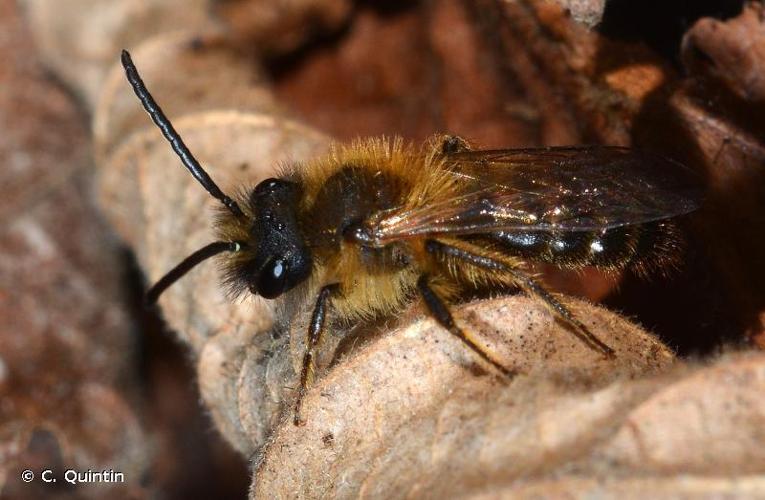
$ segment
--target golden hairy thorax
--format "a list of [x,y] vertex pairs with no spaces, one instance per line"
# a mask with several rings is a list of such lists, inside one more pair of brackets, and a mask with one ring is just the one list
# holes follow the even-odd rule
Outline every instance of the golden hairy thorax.
[[343,238],[342,231],[349,224],[363,220],[382,211],[429,205],[441,197],[451,196],[458,187],[452,178],[446,174],[443,161],[432,143],[417,147],[406,145],[399,139],[389,140],[373,138],[333,147],[328,155],[297,166],[284,174],[302,186],[303,193],[299,209],[305,238],[315,258],[315,271],[312,276],[310,288],[318,288],[329,283],[339,283],[339,292],[332,302],[339,316],[350,320],[365,319],[394,312],[401,307],[414,290],[416,281],[423,269],[411,264],[422,261],[425,254],[422,242],[415,239],[395,243],[379,249],[362,247]]

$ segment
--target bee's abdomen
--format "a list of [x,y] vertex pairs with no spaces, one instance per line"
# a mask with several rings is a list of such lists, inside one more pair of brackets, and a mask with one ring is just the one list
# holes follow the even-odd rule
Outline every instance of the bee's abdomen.
[[628,267],[636,267],[641,271],[648,267],[663,267],[677,251],[678,243],[674,226],[669,221],[659,221],[640,225],[623,226],[599,231],[554,232],[544,231],[503,231],[491,234],[491,239],[503,252],[532,261],[551,263],[564,267],[578,268],[584,266],[593,266],[611,269],[622,269]]

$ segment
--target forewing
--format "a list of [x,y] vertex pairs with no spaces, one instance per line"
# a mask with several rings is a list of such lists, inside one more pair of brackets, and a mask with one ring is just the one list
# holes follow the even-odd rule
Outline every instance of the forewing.
[[394,210],[382,216],[374,225],[378,241],[388,241],[420,235],[437,234],[477,234],[508,230],[531,231],[592,231],[665,219],[688,213],[696,209],[699,202],[699,182],[694,173],[682,165],[663,157],[626,148],[595,146],[591,147],[558,147],[532,149],[465,151],[446,156],[448,172],[459,182],[460,188],[453,197],[406,210]]

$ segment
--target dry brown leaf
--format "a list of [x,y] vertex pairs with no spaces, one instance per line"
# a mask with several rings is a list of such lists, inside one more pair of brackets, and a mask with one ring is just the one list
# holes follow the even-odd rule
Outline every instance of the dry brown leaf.
[[463,495],[480,486],[490,491],[494,485],[556,468],[590,446],[610,427],[626,402],[639,398],[642,390],[624,390],[620,384],[607,384],[666,368],[674,358],[668,349],[638,327],[601,308],[582,303],[571,304],[592,331],[617,350],[617,361],[606,361],[576,340],[564,325],[558,324],[539,302],[525,297],[506,297],[457,307],[456,319],[473,332],[506,365],[523,372],[510,382],[486,369],[462,343],[432,321],[410,315],[399,330],[386,329],[363,347],[354,346],[310,392],[304,406],[305,427],[295,427],[289,419],[276,428],[258,464],[251,494],[252,498],[383,497]]
[[[762,494],[762,481],[753,480],[765,467],[765,457],[760,446],[765,413],[762,398],[765,355],[732,357],[707,368],[680,367],[669,374],[633,380],[611,374],[610,385],[591,384],[591,362],[586,355],[572,361],[575,350],[561,349],[562,364],[551,358],[529,375],[506,386],[489,377],[466,377],[435,341],[436,332],[413,325],[407,333],[397,332],[380,341],[390,346],[379,351],[376,345],[341,363],[321,384],[309,405],[311,418],[305,428],[280,426],[258,466],[251,496],[289,498],[413,497],[436,498],[507,494],[555,496],[567,486],[573,498],[599,491],[606,496],[639,495],[639,487],[665,497],[726,492],[745,496]],[[666,366],[660,349],[653,358],[636,360],[623,352],[620,359],[632,359],[634,374],[644,368]],[[405,372],[390,371],[390,358],[398,356]],[[547,340],[566,345],[566,334],[559,331]],[[389,384],[403,389],[394,400],[386,390]],[[552,482],[561,471],[571,476],[565,481]],[[343,377],[344,368],[352,368],[355,376]],[[739,482],[722,479],[732,476],[740,477]],[[691,484],[685,474],[696,475]]]
[[336,31],[345,23],[353,8],[351,0],[223,0],[214,3],[215,12],[227,26],[231,38],[257,52],[261,55],[297,49],[319,33]]
[[101,0],[72,0],[65,2],[54,0],[21,0],[38,48],[45,63],[50,67],[83,98],[90,108],[94,107],[106,74],[121,49],[131,47],[151,36],[177,30],[204,32],[214,28],[207,12],[209,0],[118,0],[105,2]]
[[686,66],[695,73],[708,73],[721,80],[743,100],[761,104],[765,99],[765,26],[765,9],[761,2],[750,2],[739,17],[724,22],[711,18],[701,19],[689,30],[683,41],[682,53]]
[[765,488],[765,482],[760,475],[733,478],[727,477],[714,477],[683,475],[682,477],[621,479],[617,478],[585,479],[574,477],[564,477],[559,479],[524,483],[488,493],[478,493],[470,497],[476,500],[500,498],[534,499],[545,498],[574,499],[579,498],[617,498],[627,500],[641,500],[648,498],[659,500],[695,500],[729,498],[758,498]]
[[[248,57],[232,50],[231,46],[216,36],[204,37],[192,31],[178,31],[155,37],[135,47],[131,54],[152,92],[163,96],[162,107],[168,116],[186,115],[209,110],[255,111],[273,113],[277,112],[277,106],[260,73]],[[99,89],[98,103],[95,108],[93,126],[94,143],[98,146],[97,159],[105,160],[116,145],[136,130],[146,127],[146,114],[140,106],[136,106],[136,99],[125,78],[124,70],[114,57],[109,62],[111,68]]]
[[696,162],[704,166],[710,189],[704,214],[705,224],[700,230],[710,247],[721,275],[735,300],[734,308],[742,327],[755,342],[765,345],[765,295],[762,285],[765,280],[765,264],[760,257],[764,241],[760,229],[765,223],[761,208],[765,202],[765,141],[765,103],[760,68],[765,67],[765,52],[762,48],[765,34],[764,9],[760,2],[750,2],[740,15],[725,22],[708,19],[701,19],[686,35],[683,48],[684,62],[694,78],[688,81],[669,98],[668,105],[680,123],[697,155]]

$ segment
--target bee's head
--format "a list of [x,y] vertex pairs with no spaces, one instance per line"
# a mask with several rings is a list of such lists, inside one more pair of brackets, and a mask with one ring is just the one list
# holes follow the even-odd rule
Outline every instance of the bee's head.
[[296,213],[300,190],[296,183],[278,179],[268,179],[262,182],[240,203],[222,192],[191,152],[147,89],[127,51],[122,51],[121,59],[128,80],[142,104],[191,175],[215,198],[225,207],[218,219],[217,229],[221,240],[211,243],[193,253],[160,279],[147,293],[147,300],[154,303],[165,290],[197,265],[213,256],[224,253],[229,256],[225,261],[227,281],[235,293],[247,289],[266,298],[275,298],[295,287],[309,276],[312,264],[311,255],[299,229]]
[[299,227],[295,210],[299,202],[300,190],[296,183],[279,179],[267,179],[258,184],[249,196],[249,202],[253,216],[249,240],[253,257],[243,268],[239,278],[245,280],[248,288],[251,292],[270,299],[277,297],[293,288],[305,280],[311,272],[312,258]]

